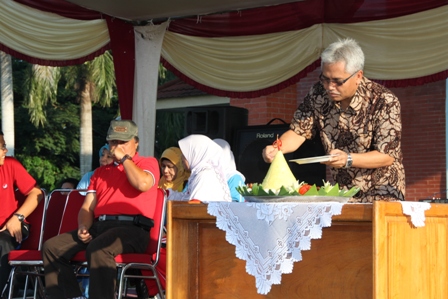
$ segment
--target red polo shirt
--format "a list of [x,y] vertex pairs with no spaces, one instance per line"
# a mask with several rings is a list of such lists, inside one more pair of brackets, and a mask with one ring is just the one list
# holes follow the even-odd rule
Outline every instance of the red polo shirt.
[[36,182],[19,161],[12,157],[5,157],[4,164],[0,166],[0,200],[1,204],[0,213],[0,227],[2,227],[10,217],[18,208],[21,203],[18,202],[15,197],[15,189],[18,188],[20,192],[26,195],[36,186]]
[[145,192],[141,192],[133,187],[129,182],[122,164],[117,165],[114,163],[97,168],[92,176],[88,190],[96,190],[97,204],[94,211],[95,218],[103,214],[112,215],[137,215],[139,214],[147,216],[144,212],[152,209],[147,209],[157,197],[157,188],[160,175],[158,161],[152,157],[141,157],[137,152],[131,160],[140,168],[152,174],[155,181],[154,186]]

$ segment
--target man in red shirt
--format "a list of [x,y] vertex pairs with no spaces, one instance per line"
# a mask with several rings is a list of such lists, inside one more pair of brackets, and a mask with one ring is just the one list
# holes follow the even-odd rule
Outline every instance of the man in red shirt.
[[157,199],[157,188],[160,175],[157,159],[150,157],[142,157],[137,153],[138,145],[138,130],[136,124],[129,120],[113,120],[110,125],[107,136],[114,163],[97,168],[92,176],[86,197],[78,215],[78,230],[59,235],[45,242],[43,249],[43,256],[47,298],[83,298],[72,266],[69,261],[77,252],[85,250],[90,272],[89,298],[93,299],[102,298],[114,298],[117,273],[114,257],[122,253],[144,253],[149,243],[149,229],[135,223],[135,219],[137,215],[145,216],[147,209]]
[[[21,242],[28,237],[28,226],[26,222],[26,217],[32,213],[43,197],[41,190],[36,187],[36,182],[32,176],[28,173],[21,163],[12,157],[6,157],[7,150],[4,138],[3,132],[0,132],[0,200],[1,204],[0,215],[0,255],[1,259],[0,270],[0,291],[3,290],[8,278],[11,268],[8,263],[8,255],[10,251],[19,247]],[[26,200],[21,204],[15,199],[15,191],[16,187],[22,194],[26,195]]]

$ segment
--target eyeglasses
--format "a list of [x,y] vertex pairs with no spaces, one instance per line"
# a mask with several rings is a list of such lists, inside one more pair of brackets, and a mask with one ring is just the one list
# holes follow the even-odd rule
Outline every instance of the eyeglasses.
[[0,149],[4,151],[8,150],[7,149],[7,148],[6,144],[2,144],[4,145],[0,145]]
[[325,77],[322,73],[320,74],[319,79],[322,84],[329,84],[333,83],[337,86],[341,86],[345,83],[352,77],[357,73],[359,72],[357,71],[351,75],[347,78],[343,80],[336,80]]

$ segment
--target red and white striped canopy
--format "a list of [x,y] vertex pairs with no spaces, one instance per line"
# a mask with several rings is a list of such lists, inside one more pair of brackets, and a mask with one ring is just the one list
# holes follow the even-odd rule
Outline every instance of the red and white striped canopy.
[[[358,41],[366,54],[365,75],[388,86],[418,85],[448,78],[448,0],[411,1],[407,0],[308,0],[291,2],[270,0],[199,0],[192,3],[179,0],[150,1],[138,0],[73,0],[69,2],[62,0],[0,0],[0,50],[33,63],[58,66],[83,63],[111,48],[114,56],[119,97],[132,99],[134,76],[134,27],[169,20],[169,25],[164,37],[162,49],[162,60],[166,66],[187,82],[211,94],[235,97],[254,97],[269,94],[296,82],[319,65],[319,55],[326,46],[339,38],[350,37]],[[124,107],[120,101],[122,116],[130,115],[129,107]]]

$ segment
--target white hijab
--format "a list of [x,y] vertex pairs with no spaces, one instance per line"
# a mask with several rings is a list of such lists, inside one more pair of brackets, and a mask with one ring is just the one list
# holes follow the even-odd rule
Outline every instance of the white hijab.
[[226,140],[218,138],[212,140],[219,145],[222,149],[223,150],[223,154],[221,157],[221,162],[220,162],[223,166],[225,173],[227,182],[231,177],[232,177],[237,174],[241,176],[245,182],[245,178],[243,174],[237,170],[234,155],[231,149],[230,145]]
[[194,134],[179,140],[179,146],[182,152],[189,164],[191,173],[188,183],[188,189],[194,191],[190,194],[194,194],[195,188],[202,188],[201,193],[207,192],[207,194],[211,197],[219,191],[215,186],[208,186],[196,180],[196,176],[202,171],[208,169],[213,169],[216,173],[221,186],[220,186],[223,191],[223,198],[227,201],[231,201],[230,192],[227,182],[224,168],[220,162],[223,152],[220,146],[219,146],[208,137],[204,135]]

